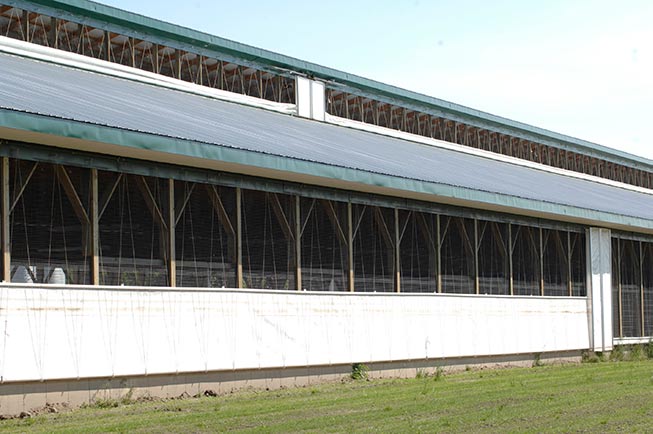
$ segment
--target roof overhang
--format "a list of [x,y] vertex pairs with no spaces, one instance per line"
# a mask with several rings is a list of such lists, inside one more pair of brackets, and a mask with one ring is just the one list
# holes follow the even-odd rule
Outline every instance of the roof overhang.
[[4,0],[5,4],[93,26],[134,37],[209,56],[213,56],[285,75],[302,74],[321,79],[338,89],[353,90],[358,94],[371,96],[399,106],[443,117],[477,127],[499,132],[634,168],[651,171],[653,167],[653,161],[646,158],[488,113],[341,71],[216,36],[88,0]]
[[0,53],[0,65],[6,74],[0,85],[0,137],[57,147],[263,177],[301,183],[557,220],[653,234],[653,202],[650,194],[617,187],[419,143],[299,118],[156,86]]

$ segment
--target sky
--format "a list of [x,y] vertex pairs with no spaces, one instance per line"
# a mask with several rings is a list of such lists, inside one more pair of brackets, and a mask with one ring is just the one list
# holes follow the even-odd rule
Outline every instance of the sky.
[[653,1],[555,0],[540,1],[520,0],[397,1],[335,0],[318,2],[310,0],[239,1],[100,0],[109,5],[372,79],[543,128],[653,159],[653,139],[650,131],[653,121]]

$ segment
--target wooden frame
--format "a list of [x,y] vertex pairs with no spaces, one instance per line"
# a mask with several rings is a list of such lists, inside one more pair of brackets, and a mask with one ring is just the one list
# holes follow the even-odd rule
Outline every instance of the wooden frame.
[[353,252],[353,240],[354,236],[353,217],[352,203],[348,201],[347,206],[347,240],[348,252],[347,256],[348,270],[348,288],[349,292],[354,292],[354,277],[355,269],[354,271]]
[[[205,187],[213,209],[231,240],[230,254],[237,265],[236,278],[238,287],[242,287],[242,191],[236,186],[236,217],[228,215],[216,186],[191,181],[190,188],[181,193],[174,179],[157,179],[161,188],[161,194],[157,196],[150,179],[143,176],[118,173],[113,177],[107,176],[103,192],[99,191],[98,169],[88,169],[90,174],[89,203],[85,204],[80,197],[80,187],[74,185],[69,168],[53,163],[54,173],[79,221],[89,232],[88,254],[91,259],[91,281],[94,286],[100,284],[99,243],[99,222],[115,192],[127,176],[135,182],[154,221],[161,231],[161,241],[168,270],[170,287],[176,285],[175,229],[194,192],[199,187]],[[382,238],[387,250],[387,264],[392,264],[394,292],[401,292],[401,243],[410,218],[428,241],[429,257],[429,276],[437,280],[437,291],[442,293],[442,246],[448,228],[442,228],[441,215],[432,213],[435,222],[426,220],[427,212],[406,210],[406,220],[402,220],[402,209],[397,207],[388,208],[375,205],[361,205],[362,213],[354,218],[352,201],[347,202],[347,229],[341,222],[333,200],[312,198],[311,209],[319,203],[323,206],[342,248],[347,250],[348,290],[355,290],[354,279],[353,242],[365,212],[371,213],[377,237]],[[474,293],[480,293],[479,255],[485,232],[489,230],[496,232],[496,242],[502,245],[501,253],[508,267],[510,294],[514,294],[514,227],[506,222],[510,244],[505,247],[505,233],[499,223],[468,217],[451,216],[450,224],[458,226],[466,256],[474,261]],[[302,218],[302,196],[291,195],[292,208],[281,201],[277,193],[267,192],[266,196],[281,228],[294,253],[294,272],[297,290],[302,290],[302,238],[308,217]],[[13,160],[3,156],[1,169],[2,183],[2,218],[3,278],[10,277],[9,219],[11,212],[33,176],[39,163],[25,167],[25,175],[16,180],[16,197],[10,197],[9,166]],[[564,253],[562,257],[567,265],[568,295],[573,294],[571,266],[572,247],[571,234],[567,232],[567,248],[564,247],[564,232],[560,231],[555,237],[556,248]],[[539,229],[540,295],[544,295],[544,252],[543,231],[542,227],[528,226]],[[642,331],[645,325],[643,313],[644,299],[643,281],[640,268],[640,295],[642,310]],[[474,223],[473,240],[469,221]],[[528,232],[534,240],[535,228]],[[472,273],[471,263],[466,272]],[[390,226],[389,221],[394,221],[394,229]]]
[[0,189],[1,198],[0,203],[0,212],[1,216],[0,220],[1,228],[0,238],[2,245],[2,281],[6,282],[10,282],[11,278],[11,271],[10,267],[11,261],[10,229],[10,202],[9,179],[9,157],[2,157],[0,164],[0,176],[1,180]]
[[236,190],[236,257],[237,261],[236,274],[236,280],[237,288],[243,288],[243,275],[242,252],[242,192],[241,188],[237,187]]
[[99,218],[98,177],[98,170],[92,167],[90,175],[90,208],[89,213],[91,232],[91,281],[93,285],[100,285],[100,280],[99,246]]

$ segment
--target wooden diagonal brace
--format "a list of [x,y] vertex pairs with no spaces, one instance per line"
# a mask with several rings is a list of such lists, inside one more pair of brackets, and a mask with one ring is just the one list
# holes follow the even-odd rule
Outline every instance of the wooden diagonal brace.
[[144,177],[136,175],[133,178],[142,194],[146,204],[152,215],[157,224],[164,233],[167,233],[168,227],[159,207]]
[[506,259],[508,253],[506,244],[502,234],[498,227],[498,223],[494,222],[488,222],[491,226],[491,230],[492,230],[495,236],[495,240],[497,240],[497,244],[500,252],[504,260]]
[[99,200],[98,213],[98,221],[102,217],[112,197],[120,183],[123,178],[123,174],[119,173],[114,181],[104,192],[102,196]]
[[399,229],[399,237],[398,242],[399,242],[403,239],[405,232],[407,229],[409,223],[414,213],[414,211],[408,211],[408,213],[403,224]]
[[385,219],[379,207],[375,207],[373,215],[379,227],[381,235],[385,242],[387,247],[392,248],[394,247],[393,237],[390,232],[386,224]]
[[236,236],[236,232],[231,221],[228,214],[216,189],[214,185],[205,185],[206,189],[213,208],[216,213],[220,222],[225,230],[228,234],[231,239],[234,239]]
[[275,214],[283,232],[285,236],[288,241],[295,241],[294,232],[287,219],[284,211],[277,194],[275,193],[267,193],[268,199],[270,201],[273,211]]
[[[305,217],[300,223],[301,228],[300,226],[299,236],[303,235],[306,225],[307,225],[311,215],[312,215],[317,199],[312,199],[310,207]],[[301,218],[301,214],[298,214],[297,216],[298,222]]]
[[190,188],[185,193],[184,200],[175,207],[175,226],[177,225],[186,207],[195,188],[197,184],[196,183],[192,183]]
[[25,179],[21,180],[21,184],[19,190],[15,194],[9,210],[9,213],[13,212],[14,209],[21,197],[39,164],[38,162],[35,162],[29,172]]
[[461,235],[464,241],[464,244],[466,248],[468,254],[473,255],[474,253],[474,245],[471,241],[467,232],[467,229],[462,218],[455,218],[455,222],[459,227]]
[[324,199],[320,201],[325,210],[330,221],[332,225],[336,229],[336,234],[342,246],[347,246],[347,237],[343,230],[332,202]]
[[55,172],[59,182],[62,186],[70,202],[77,217],[83,225],[89,225],[90,221],[88,214],[80,199],[74,186],[65,168],[60,165],[55,165]]

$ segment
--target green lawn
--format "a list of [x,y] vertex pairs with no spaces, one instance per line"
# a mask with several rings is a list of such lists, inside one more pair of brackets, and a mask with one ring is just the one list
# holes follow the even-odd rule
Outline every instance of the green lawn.
[[335,432],[372,431],[390,432],[479,431],[513,432],[570,431],[598,432],[615,431],[653,431],[653,360],[632,362],[616,362],[461,372],[440,377],[368,381],[362,380],[275,391],[245,392],[225,396],[133,403],[111,408],[92,407],[64,413],[42,415],[27,419],[0,422],[0,431],[61,432],[167,432],[252,431],[268,432],[319,431]]

